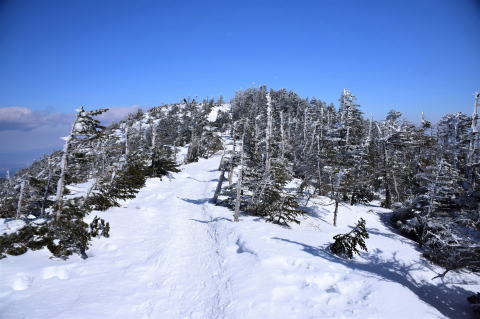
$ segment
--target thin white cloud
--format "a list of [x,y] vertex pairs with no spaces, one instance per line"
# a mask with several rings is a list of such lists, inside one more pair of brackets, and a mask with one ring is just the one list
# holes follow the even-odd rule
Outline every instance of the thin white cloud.
[[[36,111],[26,107],[15,106],[13,107],[0,107],[0,131],[31,131],[42,127],[67,126],[73,121],[74,113],[68,113],[45,111]],[[124,119],[129,113],[137,112],[137,110],[142,108],[137,105],[122,107],[111,107],[108,112],[102,114],[97,118],[106,124],[107,124]]]
[[[63,142],[60,137],[68,134],[72,122],[75,115],[74,112],[70,113],[55,112],[49,111],[38,111],[25,107],[16,106],[14,107],[0,107],[0,152],[11,151],[15,152],[40,148],[60,147]],[[142,108],[137,105],[122,107],[111,107],[108,112],[102,114],[97,118],[107,125],[123,119],[130,113],[133,113]]]
[[113,107],[109,108],[109,111],[98,116],[97,118],[103,122],[107,124],[125,119],[126,118],[128,114],[138,112],[136,111],[143,108],[138,105],[131,105],[133,106],[119,107]]
[[[26,166],[34,160],[39,158],[41,153],[61,148],[64,142],[60,137],[68,135],[69,130],[75,114],[49,111],[36,111],[26,107],[14,106],[16,107],[0,107],[0,170],[8,168],[12,169]],[[111,107],[108,111],[97,118],[107,125],[123,119],[130,113],[135,112],[142,107],[136,105],[124,107]]]
[[29,108],[25,107],[13,106],[15,107],[6,107],[0,108],[0,131],[12,130],[17,131],[29,131],[44,126],[52,126],[65,125],[71,122],[72,116],[67,114],[55,112],[35,111]]

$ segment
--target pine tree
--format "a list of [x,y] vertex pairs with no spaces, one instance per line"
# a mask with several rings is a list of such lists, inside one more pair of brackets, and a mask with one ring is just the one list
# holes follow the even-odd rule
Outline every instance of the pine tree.
[[359,247],[361,250],[368,251],[364,240],[370,237],[366,229],[365,224],[365,220],[362,218],[360,218],[355,227],[348,233],[335,235],[333,238],[335,241],[330,247],[331,252],[337,255],[351,259],[352,259],[354,254],[360,254]]
[[457,200],[462,191],[460,184],[462,180],[457,170],[444,159],[442,158],[434,164],[426,167],[423,171],[417,174],[418,183],[424,187],[419,189],[419,194],[423,194],[428,199],[428,203],[425,208],[428,215],[440,211],[447,212],[456,210],[458,207]]
[[272,159],[270,169],[259,195],[258,201],[254,209],[255,214],[261,216],[265,216],[267,221],[286,226],[291,222],[300,223],[299,219],[304,213],[299,207],[295,193],[289,193],[285,188],[288,182],[290,182],[292,178],[291,172],[284,160],[276,159]]
[[129,164],[122,170],[116,174],[113,180],[107,179],[102,180],[99,182],[100,186],[99,190],[93,195],[89,199],[86,206],[98,210],[105,210],[111,207],[119,207],[120,205],[119,200],[133,199],[140,189],[145,186],[146,178],[146,169],[145,164],[141,161],[136,161]]

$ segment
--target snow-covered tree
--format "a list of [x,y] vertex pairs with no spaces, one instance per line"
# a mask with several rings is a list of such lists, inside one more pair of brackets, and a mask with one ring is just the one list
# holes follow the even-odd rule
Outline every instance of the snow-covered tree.
[[57,220],[61,217],[63,206],[63,197],[69,157],[72,151],[72,146],[76,144],[98,138],[104,128],[98,120],[94,119],[94,117],[107,111],[109,109],[102,109],[91,111],[85,111],[83,107],[80,107],[77,111],[76,116],[71,128],[70,133],[67,137],[64,137],[65,142],[64,144],[63,153],[60,165],[61,169],[60,176],[57,186],[56,199],[56,211],[55,215]]

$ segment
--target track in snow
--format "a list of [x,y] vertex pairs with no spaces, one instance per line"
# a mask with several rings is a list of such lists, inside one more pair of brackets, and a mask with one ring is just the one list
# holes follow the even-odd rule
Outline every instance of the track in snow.
[[[226,228],[215,218],[210,211],[216,208],[209,203],[216,185],[218,172],[206,170],[202,166],[210,162],[203,162],[190,165],[171,182],[166,185],[155,180],[148,188],[148,195],[144,198],[140,194],[138,201],[148,203],[147,210],[154,226],[152,232],[153,237],[157,231],[164,232],[162,242],[157,243],[161,248],[150,256],[156,260],[145,274],[144,279],[149,287],[153,287],[157,291],[145,302],[147,306],[145,317],[158,318],[160,314],[166,318],[226,318],[226,307],[230,302],[229,276],[225,269],[226,260],[222,251],[226,243],[224,239],[228,236]],[[160,213],[156,207],[160,207],[164,214]],[[146,224],[150,222],[147,217]],[[151,192],[161,194],[156,195]]]

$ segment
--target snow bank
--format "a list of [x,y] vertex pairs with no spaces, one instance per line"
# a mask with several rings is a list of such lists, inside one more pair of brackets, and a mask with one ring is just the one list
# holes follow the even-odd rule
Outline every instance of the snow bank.
[[231,111],[230,110],[231,105],[228,103],[217,106],[214,106],[209,114],[207,118],[209,122],[215,122],[217,118],[219,110],[220,111],[227,112]]

